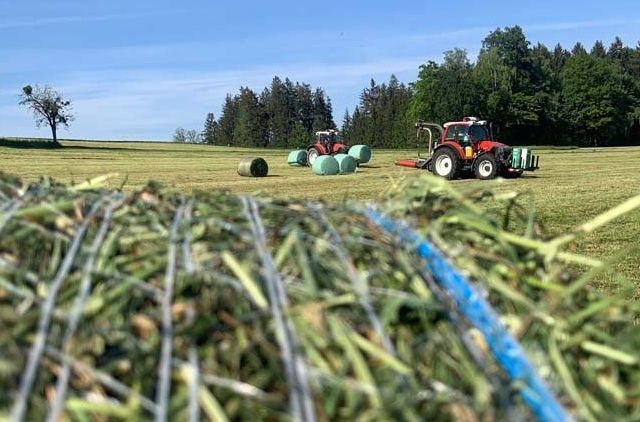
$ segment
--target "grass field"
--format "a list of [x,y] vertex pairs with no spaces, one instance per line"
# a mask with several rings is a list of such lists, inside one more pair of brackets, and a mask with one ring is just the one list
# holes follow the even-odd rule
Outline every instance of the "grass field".
[[[271,196],[336,200],[347,198],[373,201],[386,191],[393,179],[418,174],[420,170],[404,169],[393,165],[394,159],[415,157],[415,151],[374,151],[373,161],[354,175],[327,177],[313,176],[309,169],[288,167],[286,163],[286,150],[249,150],[208,146],[150,143],[104,143],[75,141],[64,143],[65,148],[58,150],[23,149],[0,147],[0,171],[16,174],[27,180],[34,180],[45,174],[61,181],[75,183],[107,173],[120,173],[110,182],[113,187],[124,185],[124,189],[134,189],[153,179],[186,192],[193,190],[227,189],[239,193],[260,193]],[[499,191],[531,192],[539,219],[551,236],[559,235],[587,220],[635,195],[640,194],[640,148],[541,150],[541,170],[517,180],[504,180],[496,183],[462,179],[452,183],[472,186],[482,184],[494,186]],[[604,259],[623,253],[627,255],[615,266],[640,285],[640,250],[634,249],[640,242],[640,210],[636,210],[579,241],[576,247],[577,252]],[[270,163],[270,176],[263,179],[242,178],[235,173],[239,157],[258,154]]]

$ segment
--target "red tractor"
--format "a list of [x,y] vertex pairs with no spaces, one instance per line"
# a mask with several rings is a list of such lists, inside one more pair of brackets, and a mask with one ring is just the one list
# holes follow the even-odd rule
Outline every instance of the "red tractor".
[[331,155],[343,153],[346,154],[350,150],[348,146],[344,144],[338,132],[334,130],[329,130],[325,131],[320,131],[316,132],[316,138],[315,142],[307,147],[307,161],[309,166],[312,166],[316,159],[318,157],[322,155]]
[[[478,179],[490,179],[500,176],[507,178],[515,178],[521,176],[524,171],[534,171],[538,169],[539,157],[534,156],[528,148],[513,148],[495,140],[492,125],[472,117],[465,117],[463,121],[446,123],[444,127],[434,123],[427,123],[420,121],[416,123],[418,143],[418,148],[422,133],[426,132],[428,136],[428,157],[422,158],[418,150],[418,160],[402,160],[396,161],[396,165],[414,168],[426,169],[441,177],[451,180],[463,173],[473,173]],[[440,132],[434,140],[434,131]]]

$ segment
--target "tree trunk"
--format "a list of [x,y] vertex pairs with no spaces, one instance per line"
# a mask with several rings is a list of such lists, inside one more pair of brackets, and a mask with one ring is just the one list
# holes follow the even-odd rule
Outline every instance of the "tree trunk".
[[52,134],[53,138],[53,143],[56,144],[58,143],[57,138],[57,126],[55,125],[51,125]]

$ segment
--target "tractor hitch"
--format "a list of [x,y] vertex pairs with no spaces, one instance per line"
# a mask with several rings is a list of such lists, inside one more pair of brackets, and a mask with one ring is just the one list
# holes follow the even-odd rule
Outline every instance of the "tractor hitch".
[[419,159],[414,159],[396,160],[394,164],[398,166],[421,169],[428,169],[428,166],[432,158],[424,159],[426,158],[417,158]]

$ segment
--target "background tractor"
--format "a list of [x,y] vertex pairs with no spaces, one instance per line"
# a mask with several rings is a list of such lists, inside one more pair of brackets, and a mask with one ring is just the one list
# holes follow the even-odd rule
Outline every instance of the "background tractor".
[[309,166],[312,166],[315,161],[318,157],[323,155],[346,154],[350,150],[348,146],[344,144],[338,132],[334,130],[329,130],[325,131],[320,131],[316,132],[316,138],[315,142],[307,147],[307,161]]
[[[396,161],[396,165],[414,168],[426,169],[437,175],[450,180],[464,173],[473,174],[480,179],[490,179],[500,176],[507,178],[515,178],[521,176],[524,171],[534,171],[538,169],[539,157],[534,156],[528,148],[513,148],[495,140],[493,125],[473,117],[465,117],[462,121],[446,123],[443,127],[435,123],[428,123],[420,121],[416,123],[418,145],[418,160],[402,160]],[[427,136],[428,154],[425,158],[420,156],[420,145],[425,133]]]

